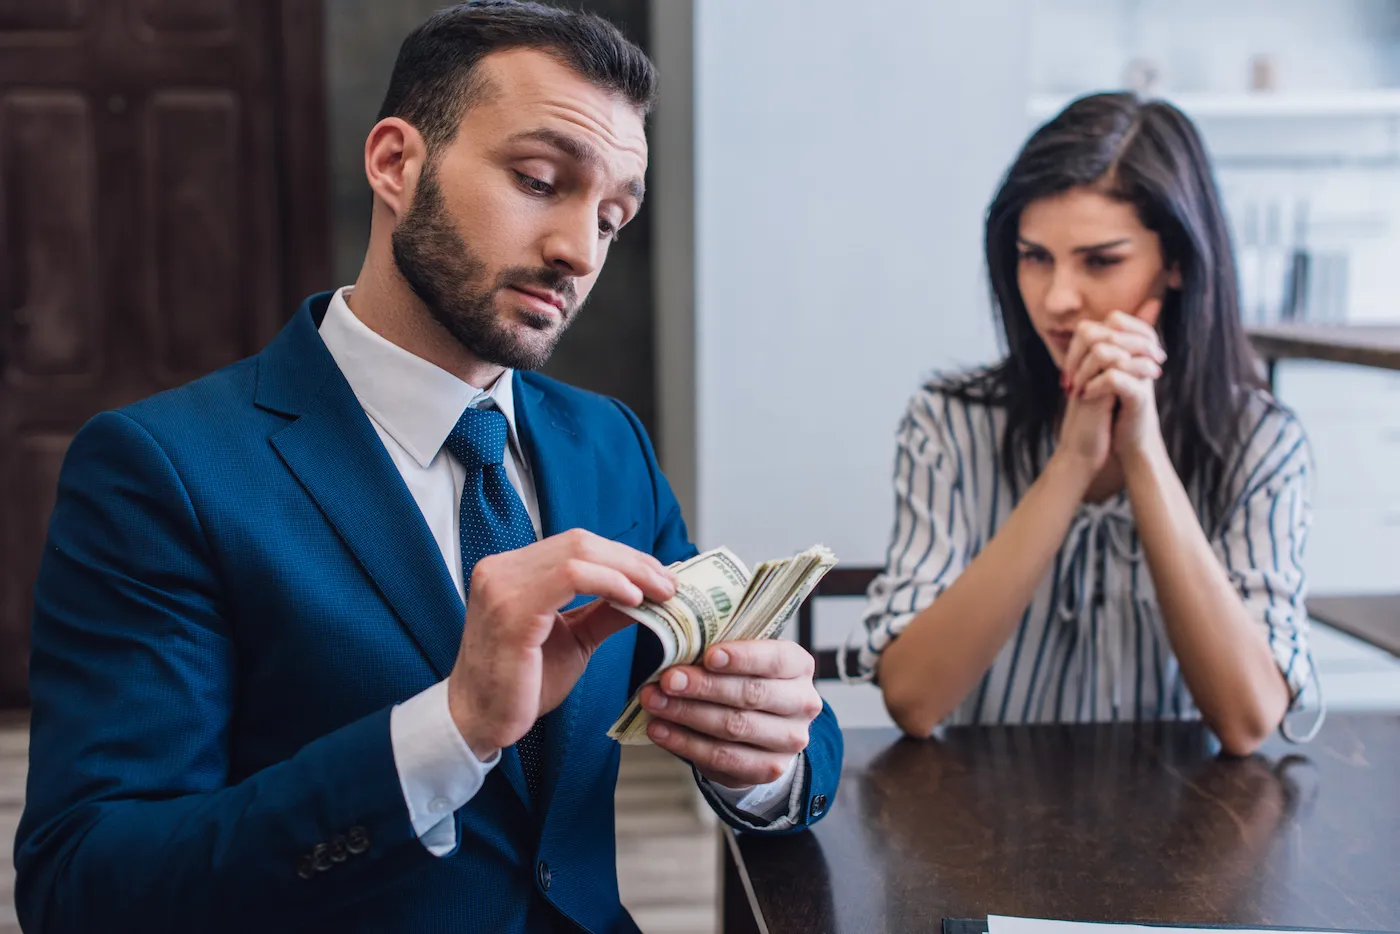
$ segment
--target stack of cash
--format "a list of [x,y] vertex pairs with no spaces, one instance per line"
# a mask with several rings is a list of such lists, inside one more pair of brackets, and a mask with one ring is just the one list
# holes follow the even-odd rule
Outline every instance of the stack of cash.
[[[617,607],[656,635],[662,646],[662,662],[644,684],[654,683],[664,670],[675,664],[697,664],[708,647],[718,642],[775,638],[823,576],[838,562],[834,554],[819,544],[792,557],[762,562],[752,574],[728,548],[718,548],[672,566],[677,578],[676,596],[663,603],[645,602],[639,607]],[[645,731],[651,717],[640,707],[640,687],[607,734],[625,746],[650,743]]]

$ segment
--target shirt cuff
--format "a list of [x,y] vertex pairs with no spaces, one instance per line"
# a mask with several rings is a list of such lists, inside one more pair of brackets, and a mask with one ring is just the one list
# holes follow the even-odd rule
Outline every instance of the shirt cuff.
[[789,763],[783,774],[771,783],[735,789],[701,778],[718,804],[722,805],[741,824],[757,829],[785,829],[795,825],[800,814],[800,796],[805,777],[805,756],[797,753]]
[[442,681],[392,709],[390,722],[391,742],[396,768],[414,832],[431,854],[441,857],[449,854],[458,846],[454,814],[477,794],[489,773],[501,760],[500,750],[488,761],[479,760],[464,740],[450,713],[447,681]]

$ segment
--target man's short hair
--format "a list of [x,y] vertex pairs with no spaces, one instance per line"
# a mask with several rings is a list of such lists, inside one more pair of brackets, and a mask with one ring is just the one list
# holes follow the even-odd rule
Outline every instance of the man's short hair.
[[657,81],[655,68],[645,53],[608,21],[596,15],[567,10],[525,0],[471,0],[437,11],[411,32],[401,46],[378,120],[395,115],[416,127],[431,152],[454,139],[464,111],[491,93],[489,81],[476,70],[480,61],[488,54],[514,48],[533,48],[552,53],[587,80],[626,99],[646,114],[654,101]]

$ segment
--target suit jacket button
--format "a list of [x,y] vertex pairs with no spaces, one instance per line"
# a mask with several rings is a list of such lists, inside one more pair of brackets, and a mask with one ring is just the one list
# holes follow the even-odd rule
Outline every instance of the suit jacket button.
[[329,858],[334,863],[344,863],[348,857],[346,836],[338,835],[330,843],[328,849]]
[[811,800],[809,810],[810,816],[814,817],[818,817],[826,810],[827,804],[827,797],[823,794],[817,794]]
[[314,869],[312,857],[308,854],[298,858],[297,863],[297,875],[302,879],[310,879],[314,874]]
[[362,854],[368,850],[370,845],[369,839],[364,828],[360,826],[350,828],[347,837],[346,848],[351,855],[358,855]]
[[324,843],[318,843],[313,850],[311,855],[313,868],[319,872],[323,872],[331,868],[332,864],[329,849]]
[[552,874],[548,864],[542,860],[537,864],[537,877],[540,887],[544,892],[548,892],[550,887]]

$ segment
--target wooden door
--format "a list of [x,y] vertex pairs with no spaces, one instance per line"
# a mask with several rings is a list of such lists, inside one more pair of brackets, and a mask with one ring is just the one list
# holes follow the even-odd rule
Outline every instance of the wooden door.
[[0,0],[0,705],[24,704],[32,589],[62,459],[73,433],[92,415],[189,380],[257,351],[275,332],[303,294],[328,281],[319,6],[305,0]]

